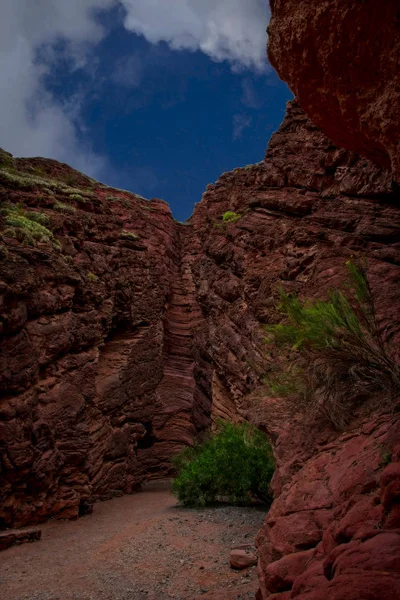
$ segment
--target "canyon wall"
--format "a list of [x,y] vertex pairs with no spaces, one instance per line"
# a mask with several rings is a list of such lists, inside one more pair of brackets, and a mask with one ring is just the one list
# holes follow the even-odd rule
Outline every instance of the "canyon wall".
[[[64,165],[44,160],[15,160],[3,152],[0,179],[1,220],[0,301],[1,334],[0,349],[0,522],[3,527],[39,522],[50,517],[66,518],[85,513],[95,499],[134,491],[145,478],[170,472],[170,457],[209,425],[209,399],[195,382],[203,373],[195,361],[193,338],[202,321],[184,248],[190,243],[190,228],[174,222],[167,204],[161,201],[149,202],[137,196],[102,186]],[[15,238],[25,230],[9,224],[15,216],[4,208],[20,204],[22,219],[40,212],[55,239],[30,245]]]
[[[208,325],[207,351],[213,367],[212,411],[235,418],[245,417],[261,426],[273,440],[278,467],[272,483],[275,499],[257,541],[259,552],[260,599],[322,599],[397,598],[400,594],[399,550],[400,450],[400,424],[398,414],[386,394],[354,412],[345,433],[336,432],[326,420],[291,409],[283,399],[270,397],[262,379],[275,360],[268,355],[261,325],[276,322],[277,286],[309,298],[326,297],[328,290],[343,285],[346,277],[345,262],[351,257],[366,258],[380,328],[393,357],[400,359],[400,213],[398,193],[391,186],[391,174],[358,155],[335,147],[303,113],[296,102],[291,102],[280,130],[272,138],[264,162],[223,175],[215,186],[210,186],[193,214],[194,235],[200,239],[202,252],[193,263],[199,302]],[[223,223],[222,216],[228,209],[240,217],[233,223]]]
[[346,0],[270,0],[272,18],[268,29],[269,37],[269,60],[283,80],[287,82],[310,118],[337,144],[368,157],[373,161],[391,170],[396,181],[400,183],[400,126],[398,117],[400,106],[400,4],[398,0],[378,0],[350,2]]
[[[394,407],[383,393],[373,404],[355,412],[345,433],[337,435],[321,422],[300,414],[277,424],[280,415],[286,417],[283,401],[264,397],[260,422],[274,434],[278,467],[273,483],[275,499],[258,539],[260,588],[258,598],[324,600],[395,599],[400,597],[400,446],[399,403]],[[342,248],[348,244],[346,232],[356,236],[360,245],[355,254],[368,257],[370,282],[377,302],[380,325],[393,354],[399,361],[399,274],[399,232],[394,230],[389,237],[379,235],[373,215],[385,206],[392,224],[398,224],[400,201],[398,190],[400,156],[398,123],[400,47],[399,4],[396,0],[385,2],[308,1],[299,4],[293,0],[271,0],[272,19],[269,28],[269,58],[282,78],[289,84],[306,113],[334,143],[363,155],[388,171],[385,193],[375,177],[368,191],[357,176],[373,168],[349,153],[337,152],[353,157],[342,172],[342,164],[337,171],[344,175],[354,158],[353,186],[341,189],[342,201],[330,199],[333,221],[320,220],[323,229],[341,229],[341,235],[335,240]],[[296,160],[290,156],[288,173],[294,185],[299,181],[297,165],[304,162],[310,175],[309,146],[298,144]],[[317,292],[310,277],[310,287],[302,287],[295,267],[292,272],[296,290],[306,297],[320,295],[327,289],[324,281]],[[350,211],[361,227],[341,220],[342,208],[354,202]],[[328,198],[332,195],[322,188],[320,198]]]

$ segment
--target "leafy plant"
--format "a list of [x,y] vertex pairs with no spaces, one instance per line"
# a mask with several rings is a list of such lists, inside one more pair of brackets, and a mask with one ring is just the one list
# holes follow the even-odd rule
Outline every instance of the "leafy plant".
[[279,310],[284,318],[284,322],[266,327],[268,335],[266,340],[287,352],[273,372],[267,378],[267,384],[275,395],[287,396],[313,409],[323,410],[337,428],[342,429],[346,426],[356,405],[382,390],[390,397],[400,391],[400,369],[388,352],[377,323],[373,298],[364,267],[348,260],[349,285],[347,296],[340,290],[333,290],[328,293],[328,300],[303,301],[296,295],[290,295],[281,290]]
[[24,216],[29,219],[29,220],[37,223],[45,227],[49,225],[50,224],[50,220],[49,216],[43,213],[30,211],[25,213]]
[[392,461],[392,454],[389,450],[385,449],[387,450],[383,450],[381,454],[381,459],[380,463],[382,466],[386,466],[390,464]]
[[173,482],[173,491],[181,503],[187,506],[202,506],[220,501],[227,501],[233,504],[250,504],[256,499],[267,503],[271,499],[270,495],[269,484],[274,471],[275,464],[271,447],[265,435],[248,424],[241,424],[237,425],[220,421],[216,433],[208,437],[204,443],[185,449],[175,457],[173,462],[177,475]]
[[13,168],[15,162],[13,156],[7,152],[0,148],[0,168]]
[[222,221],[225,223],[234,223],[238,221],[242,216],[242,215],[233,211],[226,211],[222,217]]
[[62,255],[61,257],[64,261],[64,262],[70,266],[74,266],[75,262],[73,256],[69,255]]
[[99,279],[98,278],[94,273],[90,272],[87,275],[88,280],[91,282],[95,282]]

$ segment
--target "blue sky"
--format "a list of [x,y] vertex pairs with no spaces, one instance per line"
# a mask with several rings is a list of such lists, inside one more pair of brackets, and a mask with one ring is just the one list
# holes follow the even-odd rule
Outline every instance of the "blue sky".
[[[26,3],[25,12],[17,9],[13,0],[6,0],[9,21],[20,41],[17,45],[14,37],[0,43],[0,69],[8,83],[7,91],[0,100],[0,146],[18,155],[43,155],[63,160],[111,185],[131,190],[148,198],[160,197],[168,201],[176,219],[188,219],[208,183],[213,182],[225,171],[262,160],[269,137],[283,120],[286,101],[293,96],[268,65],[265,56],[267,9],[265,0],[249,0],[245,11],[240,0],[170,0],[167,13],[165,0],[71,0],[67,7],[59,0],[42,0],[43,14],[29,14],[30,5]],[[40,17],[53,23],[44,27]],[[15,136],[9,135],[14,122]]]

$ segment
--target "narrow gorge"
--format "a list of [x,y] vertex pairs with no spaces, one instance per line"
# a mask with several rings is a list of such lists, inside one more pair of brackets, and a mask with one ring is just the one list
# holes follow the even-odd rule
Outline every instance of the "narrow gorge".
[[[345,432],[336,431],[326,419],[288,410],[284,400],[270,396],[263,380],[275,361],[266,348],[264,326],[275,322],[279,287],[315,300],[345,282],[346,262],[353,256],[366,260],[380,330],[393,357],[400,362],[400,201],[398,173],[398,47],[400,36],[398,2],[390,1],[370,13],[366,2],[351,8],[344,2],[307,2],[303,8],[287,0],[273,0],[269,60],[296,93],[261,162],[223,174],[215,184],[210,184],[186,224],[175,222],[167,203],[104,186],[64,165],[47,159],[16,159],[5,151],[0,153],[0,201],[5,204],[0,223],[0,527],[4,529],[41,523],[50,519],[72,519],[92,511],[94,502],[136,492],[145,481],[171,476],[171,458],[185,446],[202,439],[219,417],[235,421],[248,420],[262,429],[273,442],[277,465],[272,484],[274,501],[258,536],[260,600],[326,600],[390,599],[400,598],[400,417],[384,395],[355,411]],[[335,47],[354,52],[344,44],[346,28],[362,32],[365,25],[389,33],[373,45],[377,64],[370,65],[363,39],[356,38],[356,59],[348,72],[342,65],[346,57],[335,58]],[[42,224],[52,235],[31,245],[22,239],[12,217],[28,220],[34,212],[43,215]],[[372,85],[368,71],[379,72],[384,63],[382,86]],[[233,223],[222,220],[228,210],[238,217]],[[350,79],[343,84],[332,62]],[[330,20],[331,3],[338,18]]]

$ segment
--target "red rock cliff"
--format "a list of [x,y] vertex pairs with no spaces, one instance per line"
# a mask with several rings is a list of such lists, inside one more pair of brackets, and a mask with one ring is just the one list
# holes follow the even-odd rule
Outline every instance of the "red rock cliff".
[[[269,363],[260,325],[271,321],[276,298],[276,284],[307,297],[319,297],[343,281],[346,260],[352,255],[366,257],[380,325],[393,354],[399,356],[400,326],[400,256],[399,252],[400,214],[397,195],[391,188],[391,175],[365,159],[336,147],[308,119],[296,103],[290,103],[284,123],[272,139],[265,160],[261,163],[223,175],[215,186],[211,185],[193,214],[194,236],[200,240],[193,267],[198,288],[198,298],[207,322],[208,336],[203,342],[203,354],[207,356],[212,370],[212,414],[239,418],[242,414],[258,422],[274,440],[278,467],[273,483],[275,500],[258,539],[259,552],[260,598],[279,598],[322,599],[397,598],[400,594],[399,550],[400,546],[398,503],[400,486],[399,440],[400,428],[398,416],[392,413],[386,398],[382,396],[378,409],[356,412],[346,434],[335,432],[326,422],[299,414],[293,418],[282,400],[268,398],[261,379]],[[224,224],[221,217],[228,209],[242,216],[234,223]]]
[[307,114],[335,143],[364,155],[386,168],[390,168],[396,181],[400,183],[400,126],[398,117],[400,108],[400,0],[351,1],[347,0],[271,0],[272,19],[269,28],[269,58],[283,80],[287,82]]
[[[72,517],[85,512],[95,499],[133,491],[145,477],[169,473],[171,456],[209,424],[209,400],[196,383],[195,376],[201,380],[201,367],[195,365],[193,337],[202,322],[184,249],[190,242],[190,227],[174,223],[168,206],[162,201],[149,202],[135,195],[103,187],[63,165],[42,159],[13,161],[9,155],[1,154],[0,197],[3,203],[0,272],[0,305],[1,329],[0,352],[0,441],[1,459],[0,482],[0,521],[3,526],[30,524],[51,517]],[[39,215],[55,238],[30,244],[20,238],[26,231],[26,218]],[[19,215],[9,210],[20,202]]]

